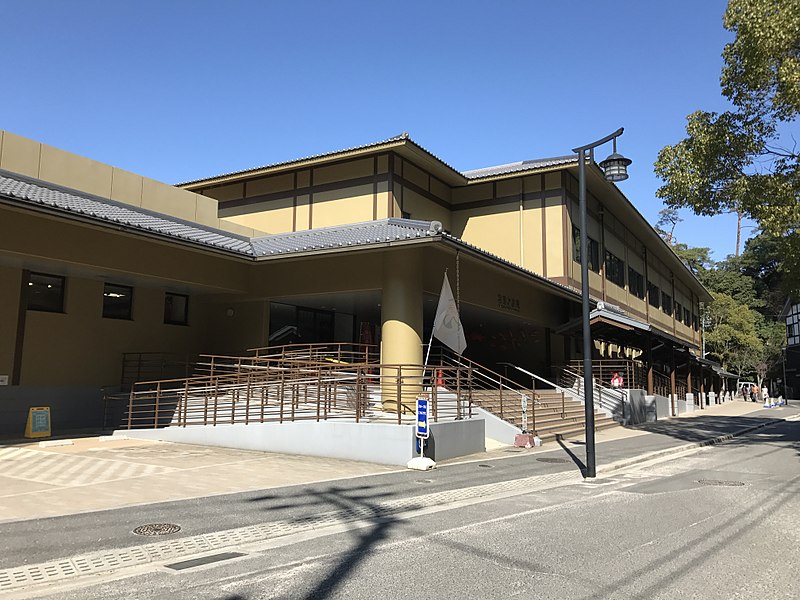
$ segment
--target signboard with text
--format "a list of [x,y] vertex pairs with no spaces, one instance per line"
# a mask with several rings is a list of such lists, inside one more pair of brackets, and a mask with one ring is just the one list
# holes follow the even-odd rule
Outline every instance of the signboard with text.
[[416,423],[416,437],[423,439],[427,439],[429,436],[428,409],[429,402],[428,398],[417,398]]
[[31,438],[50,437],[51,433],[50,407],[30,407],[25,430],[24,437]]

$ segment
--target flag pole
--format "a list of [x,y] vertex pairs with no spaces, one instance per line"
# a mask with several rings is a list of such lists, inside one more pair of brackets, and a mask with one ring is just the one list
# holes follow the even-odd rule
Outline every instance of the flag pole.
[[[432,329],[430,338],[423,367],[423,377],[426,370],[432,346],[432,342],[434,335],[435,328],[432,323]],[[446,277],[448,269],[446,267],[444,275]],[[432,382],[433,382],[435,378],[432,378]],[[436,315],[434,317],[434,324],[435,320]]]

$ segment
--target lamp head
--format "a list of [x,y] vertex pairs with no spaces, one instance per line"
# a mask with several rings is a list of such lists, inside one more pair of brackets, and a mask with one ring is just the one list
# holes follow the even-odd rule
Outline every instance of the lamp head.
[[627,172],[627,168],[632,162],[630,159],[626,158],[615,151],[607,158],[599,164],[605,173],[605,177],[608,181],[615,182],[626,180],[629,176]]

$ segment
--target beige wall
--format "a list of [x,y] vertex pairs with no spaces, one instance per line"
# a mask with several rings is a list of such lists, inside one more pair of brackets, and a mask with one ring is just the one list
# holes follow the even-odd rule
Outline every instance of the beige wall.
[[88,269],[130,277],[142,277],[161,280],[164,284],[179,287],[205,288],[210,292],[240,292],[246,289],[248,263],[226,257],[132,235],[126,235],[103,228],[44,217],[31,213],[0,208],[0,255],[28,263],[51,263],[57,270],[56,274],[65,274],[78,269]]
[[192,354],[200,351],[199,339],[203,321],[200,308],[190,297],[188,326],[164,325],[164,289],[135,287],[132,320],[107,319],[102,317],[103,281],[71,276],[67,279],[64,314],[27,310],[21,379],[23,385],[38,385],[119,384],[122,353],[127,352],[145,352],[149,351]]
[[0,376],[8,376],[10,382],[13,369],[14,353],[16,340],[19,305],[19,297],[21,286],[21,269],[16,268],[0,266]]
[[220,228],[243,235],[252,235],[257,232],[248,229],[221,223],[217,213],[217,201],[160,182],[5,131],[0,131],[0,168],[131,205],[137,206],[208,226]]

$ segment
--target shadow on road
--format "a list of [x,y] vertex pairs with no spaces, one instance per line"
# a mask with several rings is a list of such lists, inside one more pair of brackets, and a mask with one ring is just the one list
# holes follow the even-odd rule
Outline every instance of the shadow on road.
[[[326,570],[327,574],[306,593],[299,597],[311,599],[325,598],[332,594],[361,562],[365,560],[376,545],[387,538],[391,530],[402,521],[396,514],[401,510],[405,512],[421,508],[421,504],[411,501],[405,502],[399,507],[392,507],[381,503],[382,499],[393,495],[378,486],[366,485],[346,489],[335,485],[311,492],[302,491],[290,496],[263,495],[248,500],[254,503],[266,502],[279,499],[285,502],[280,505],[270,505],[269,510],[277,510],[290,508],[302,511],[305,515],[287,519],[290,524],[323,527],[339,524],[359,524],[350,533],[352,543],[347,550],[319,560],[332,563]],[[224,600],[246,600],[242,595],[227,596]]]
[[689,442],[700,442],[736,432],[746,428],[759,426],[781,417],[769,415],[761,416],[724,416],[718,415],[700,416],[671,420],[662,420],[650,423],[645,423],[627,427],[630,429],[669,436],[681,440]]

